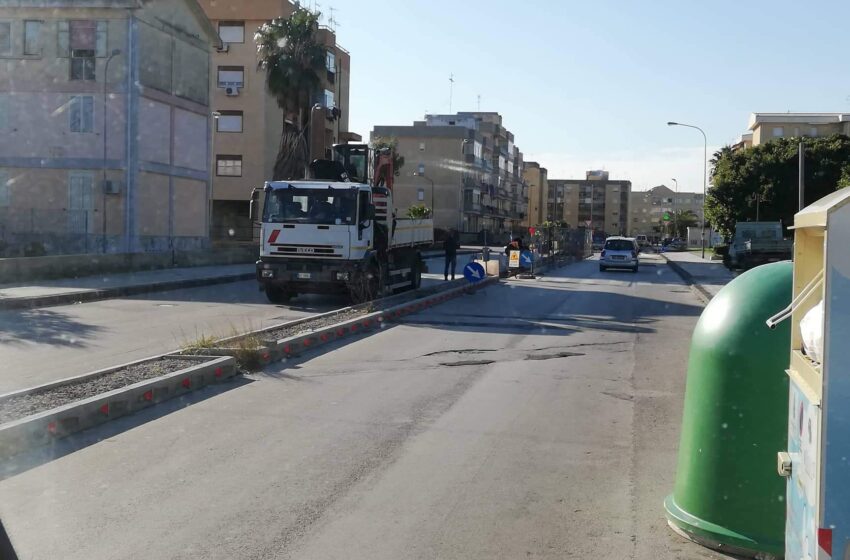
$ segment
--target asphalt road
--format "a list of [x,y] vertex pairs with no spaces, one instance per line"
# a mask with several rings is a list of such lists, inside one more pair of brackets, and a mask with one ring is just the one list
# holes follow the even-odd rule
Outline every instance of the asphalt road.
[[537,281],[514,280],[432,309],[324,355],[278,365],[243,382],[195,394],[190,401],[158,407],[63,441],[54,449],[16,459],[0,484],[0,515],[23,559],[184,558],[379,559],[608,558],[669,559],[722,557],[681,539],[666,527],[661,500],[672,489],[689,336],[702,307],[666,264],[645,264],[639,273],[598,272],[595,261],[574,264]]
[[[346,297],[300,296],[287,305],[270,305],[255,280],[241,282],[172,291],[72,305],[0,312],[0,394],[176,350],[205,335],[224,336],[265,327],[351,305]],[[441,281],[443,258],[426,260],[431,272],[423,280],[423,285]],[[459,270],[472,257],[462,254],[458,259]]]

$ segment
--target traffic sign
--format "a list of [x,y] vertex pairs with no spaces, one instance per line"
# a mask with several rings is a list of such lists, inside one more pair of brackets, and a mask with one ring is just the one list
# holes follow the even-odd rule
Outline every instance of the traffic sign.
[[520,257],[520,263],[522,266],[529,267],[532,265],[533,259],[533,255],[530,251],[526,250],[521,252]]
[[667,222],[671,221],[671,216],[669,212],[665,212],[663,215],[662,220],[665,222]]
[[528,230],[530,235],[533,236],[535,235],[536,229],[533,227],[529,227]]
[[511,250],[509,253],[509,268],[520,268],[520,251],[516,250]]
[[476,283],[482,280],[487,276],[483,266],[479,263],[473,261],[466,264],[463,270],[464,277],[471,283]]

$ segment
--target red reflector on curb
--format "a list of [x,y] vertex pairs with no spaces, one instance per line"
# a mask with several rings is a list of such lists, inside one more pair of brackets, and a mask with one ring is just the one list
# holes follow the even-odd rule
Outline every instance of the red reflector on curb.
[[182,380],[181,385],[185,388],[190,388],[191,384],[191,382],[190,378],[186,378]]
[[144,400],[148,401],[152,401],[153,395],[153,394],[152,390],[147,390],[143,395]]
[[99,409],[99,410],[102,414],[107,415],[109,414],[109,405],[108,403],[104,403]]
[[351,324],[350,327],[349,326],[351,332],[352,332],[356,331],[357,327],[357,326],[356,322],[355,324]]
[[370,325],[371,321],[369,320],[364,320],[362,324],[363,324],[364,327],[368,327]]
[[345,329],[343,328],[339,328],[336,332],[337,336],[340,337],[344,336],[345,334]]
[[55,421],[54,421],[47,423],[47,431],[52,434],[55,434],[57,430],[57,425]]
[[269,361],[271,357],[270,353],[266,352],[267,353],[262,354],[262,359],[266,361]]
[[303,340],[303,344],[306,348],[306,346],[310,346],[312,344],[312,340],[309,338]]
[[284,348],[284,352],[287,354],[291,353],[291,347],[288,343]]
[[214,373],[215,377],[221,377],[223,374],[223,368],[219,367],[215,369]]
[[330,336],[326,333],[322,333],[320,336],[320,339],[324,342],[328,341],[329,337]]

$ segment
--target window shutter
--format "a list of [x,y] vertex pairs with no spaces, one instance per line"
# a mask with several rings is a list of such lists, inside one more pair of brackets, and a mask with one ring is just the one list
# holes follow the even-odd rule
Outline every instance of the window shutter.
[[66,19],[65,21],[59,21],[58,23],[57,46],[58,50],[57,57],[70,57],[70,51],[69,28],[69,23]]
[[82,107],[83,117],[82,121],[85,132],[93,132],[94,128],[93,117],[94,112],[93,103],[93,96],[85,96],[81,98],[83,102]]
[[79,97],[72,97],[70,101],[69,119],[71,132],[81,132],[81,105]]
[[96,22],[96,57],[107,57],[107,36],[108,22],[104,20]]

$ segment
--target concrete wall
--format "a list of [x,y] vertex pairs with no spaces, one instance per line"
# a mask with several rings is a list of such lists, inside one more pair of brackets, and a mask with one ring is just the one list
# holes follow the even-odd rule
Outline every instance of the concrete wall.
[[131,271],[161,269],[173,267],[202,266],[249,263],[256,261],[259,249],[255,246],[214,249],[202,251],[179,251],[168,252],[100,255],[71,255],[19,258],[0,258],[0,282],[6,283],[58,278],[69,278]]

